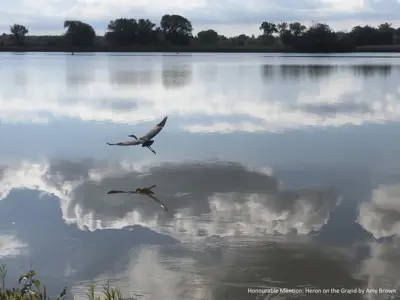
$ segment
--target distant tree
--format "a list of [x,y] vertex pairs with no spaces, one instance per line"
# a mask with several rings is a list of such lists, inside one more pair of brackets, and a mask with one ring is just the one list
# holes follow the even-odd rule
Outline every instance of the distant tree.
[[179,15],[172,15],[166,14],[161,18],[160,25],[162,31],[163,31],[166,38],[172,45],[189,45],[192,38],[192,33],[193,29],[190,21],[184,17]]
[[95,31],[92,26],[86,23],[80,21],[72,20],[67,20],[64,22],[64,26],[67,30],[65,34],[66,39],[71,45],[76,46],[90,46],[94,44],[95,39],[96,35]]
[[232,44],[234,45],[241,46],[248,44],[248,43],[251,38],[248,36],[244,34],[243,34],[233,37],[230,39]]
[[138,22],[134,19],[120,18],[115,20],[111,20],[107,27],[106,39],[112,42],[121,46],[130,46],[136,44],[138,40]]
[[259,29],[262,30],[264,35],[267,36],[272,36],[273,34],[278,32],[278,30],[276,24],[267,22],[262,22],[262,23]]
[[302,25],[302,24],[298,22],[293,22],[295,23],[290,23],[289,26],[290,31],[293,36],[298,36],[302,35],[305,31],[307,29],[305,25]]
[[278,32],[278,30],[276,24],[268,22],[262,22],[261,26],[259,28],[263,33],[260,39],[260,41],[261,43],[270,45],[275,43],[275,38],[273,35],[273,34]]
[[284,22],[277,24],[277,30],[280,35],[281,35],[287,31],[288,31],[289,27],[288,23],[287,22]]
[[157,26],[148,19],[139,19],[137,22],[137,42],[140,44],[145,45],[152,44],[156,43],[158,39],[159,30],[157,27],[155,31],[155,27]]
[[212,29],[207,29],[209,30],[200,31],[197,35],[197,37],[200,43],[203,44],[209,45],[213,45],[217,44],[219,40],[219,36],[217,32],[216,31]]
[[25,41],[25,38],[29,31],[28,30],[24,25],[17,24],[13,24],[15,25],[10,26],[10,31],[13,38],[14,44],[19,45],[23,45]]
[[228,39],[226,36],[222,35],[218,35],[219,40],[222,41],[227,41]]
[[347,51],[354,49],[354,44],[348,39],[347,35],[343,36],[340,36],[335,32],[331,29],[329,25],[321,23],[314,23],[303,35],[299,36],[293,40],[292,46],[298,50],[302,50],[318,52],[324,52]]
[[317,49],[320,51],[324,51],[330,49],[337,39],[335,32],[331,29],[329,25],[321,23],[313,24],[305,34],[305,40],[307,44],[307,47],[311,47],[313,49]]
[[392,26],[392,24],[386,22],[384,23],[379,25],[377,30],[378,32],[379,45],[380,44],[385,45],[392,44],[394,41],[394,34],[395,30]]
[[374,27],[370,26],[366,25],[368,26],[357,26],[353,27],[349,34],[349,35],[357,46],[371,45],[375,45],[378,44],[377,35],[377,29]]
[[395,29],[391,26],[393,25],[390,23],[384,22],[386,23],[383,23],[378,26],[378,30],[383,32],[387,32],[387,31],[391,32]]
[[289,28],[289,26],[287,22],[283,22],[278,24],[277,25],[277,30],[279,34],[279,38],[282,43],[286,44],[290,38],[291,36],[291,32]]

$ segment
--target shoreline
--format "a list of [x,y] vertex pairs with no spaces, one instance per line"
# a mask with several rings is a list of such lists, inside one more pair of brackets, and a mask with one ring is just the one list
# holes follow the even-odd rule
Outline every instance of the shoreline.
[[61,47],[39,46],[27,46],[19,47],[7,45],[3,45],[0,49],[0,52],[37,52],[82,53],[164,53],[277,53],[275,54],[284,53],[325,54],[336,53],[348,54],[353,53],[400,53],[400,45],[376,46],[366,46],[358,47],[352,51],[328,51],[324,52],[312,51],[297,51],[293,49],[281,47],[253,46],[221,47],[223,46],[184,46],[176,47],[154,46],[113,47],[102,46],[82,47]]

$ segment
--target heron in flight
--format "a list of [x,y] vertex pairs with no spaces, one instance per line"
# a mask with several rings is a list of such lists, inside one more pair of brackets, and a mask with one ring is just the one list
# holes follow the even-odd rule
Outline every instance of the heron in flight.
[[165,117],[163,120],[154,127],[145,135],[139,138],[138,138],[134,135],[129,135],[129,137],[133,137],[135,140],[128,141],[124,142],[114,143],[109,143],[107,142],[108,145],[113,146],[115,145],[120,146],[129,146],[142,145],[142,147],[146,147],[155,154],[157,153],[154,150],[151,146],[154,142],[153,138],[163,129],[166,123],[168,117]]
[[157,185],[153,185],[153,186],[145,188],[138,188],[134,191],[126,191],[116,190],[112,190],[106,193],[109,194],[125,193],[128,194],[137,194],[146,196],[150,198],[154,201],[158,203],[167,213],[168,211],[168,210],[165,204],[155,197],[155,195],[153,191],[151,190]]

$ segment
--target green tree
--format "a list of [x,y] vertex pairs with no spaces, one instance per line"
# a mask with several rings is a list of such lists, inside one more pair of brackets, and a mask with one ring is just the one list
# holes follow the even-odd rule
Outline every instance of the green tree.
[[291,38],[291,32],[289,28],[289,26],[287,22],[282,22],[277,25],[277,30],[279,34],[279,38],[282,43],[287,44],[289,39]]
[[378,32],[379,45],[380,44],[385,45],[392,44],[394,41],[394,34],[395,30],[392,26],[392,24],[386,22],[384,23],[379,25],[377,30]]
[[111,20],[107,27],[107,31],[105,36],[107,40],[112,42],[121,46],[129,46],[134,45],[137,41],[138,37],[137,33],[138,29],[138,24],[136,19],[119,18],[115,20]]
[[240,35],[233,37],[230,39],[232,44],[234,45],[241,46],[248,44],[251,38],[248,36],[244,34],[240,34]]
[[348,35],[339,34],[331,29],[329,25],[321,23],[315,23],[302,35],[294,38],[291,45],[296,49],[303,51],[324,52],[347,51],[354,49],[354,43],[348,39]]
[[25,38],[29,31],[28,30],[24,25],[17,24],[13,24],[15,25],[10,26],[10,31],[15,45],[23,45],[25,41]]
[[359,46],[370,45],[375,45],[379,43],[379,41],[377,38],[378,32],[376,28],[371,26],[366,25],[368,26],[357,26],[353,27],[349,34],[350,38],[354,41],[355,45]]
[[137,22],[137,41],[139,44],[146,45],[153,44],[157,42],[158,37],[157,37],[159,29],[156,28],[156,31],[155,28],[157,26],[148,19],[139,19]]
[[279,35],[283,35],[285,32],[289,30],[289,26],[287,22],[284,22],[277,24],[277,30],[279,34]]
[[160,26],[167,40],[173,45],[186,45],[190,44],[192,37],[192,33],[193,29],[192,25],[190,21],[184,17],[179,15],[171,15],[167,14],[162,17],[160,22]]
[[300,24],[302,23],[296,22],[292,22],[294,23],[290,23],[289,26],[290,31],[293,36],[299,36],[303,34],[307,28],[305,27],[307,26]]
[[273,34],[278,32],[278,30],[276,24],[268,22],[262,22],[262,23],[259,28],[259,29],[263,31],[263,35],[267,36],[268,37],[273,35]]
[[80,21],[72,20],[67,20],[64,22],[64,26],[67,30],[65,34],[66,39],[71,45],[76,46],[90,46],[94,44],[95,39],[96,35],[95,31],[92,26],[86,23]]
[[200,43],[203,44],[210,45],[214,45],[218,43],[219,41],[219,37],[218,33],[215,30],[211,29],[207,29],[209,30],[200,31],[197,35],[197,37]]

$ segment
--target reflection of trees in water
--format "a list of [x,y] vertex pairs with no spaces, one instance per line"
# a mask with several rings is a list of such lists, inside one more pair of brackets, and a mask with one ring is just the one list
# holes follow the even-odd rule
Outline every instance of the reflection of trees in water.
[[263,65],[262,67],[261,65],[262,77],[265,79],[271,79],[273,78],[275,74],[274,70],[275,66],[271,65]]
[[88,56],[77,57],[77,55],[73,56],[68,56],[66,59],[66,84],[69,86],[86,85],[90,83],[94,80],[96,68],[96,58]]
[[281,77],[285,79],[296,79],[307,76],[313,79],[317,79],[331,75],[335,71],[337,67],[333,65],[280,65],[280,71]]
[[199,77],[201,81],[206,82],[213,82],[217,80],[218,76],[219,69],[217,64],[213,64],[215,65],[204,65],[199,67]]
[[24,87],[28,85],[28,80],[27,75],[25,71],[26,70],[16,72],[14,75],[14,79],[15,85],[22,87]]
[[391,65],[355,65],[350,67],[354,68],[353,69],[356,76],[370,77],[376,75],[383,77],[388,77],[392,72],[393,66]]
[[388,77],[392,73],[393,65],[331,65],[325,64],[327,65],[265,65],[261,66],[261,72],[264,79],[268,79],[273,78],[277,75],[279,79],[290,80],[296,80],[307,77],[313,79],[318,79],[322,77],[328,76],[335,72],[339,70],[352,70],[356,76],[370,77],[376,75],[383,77]]
[[[215,299],[254,299],[256,295],[248,294],[247,288],[256,288],[260,285],[281,288],[303,288],[307,286],[314,288],[353,288],[362,287],[362,281],[354,278],[355,267],[351,265],[352,261],[352,256],[340,251],[335,251],[326,247],[317,247],[303,244],[271,242],[248,243],[245,247],[226,247],[223,256],[227,259],[216,264],[216,270],[219,274],[214,291]],[[284,299],[308,299],[309,294],[303,294],[287,293]],[[363,299],[363,295],[355,294],[343,299]],[[324,295],[323,299],[337,299],[337,294]],[[270,299],[267,295],[265,299]]]
[[189,63],[183,63],[179,62],[177,63],[164,63],[162,73],[162,79],[164,87],[169,88],[182,88],[186,86],[191,82],[192,76],[192,65]]
[[317,103],[313,104],[309,103],[304,103],[293,105],[292,108],[301,110],[303,112],[310,114],[321,116],[329,117],[333,117],[338,114],[343,115],[341,114],[347,115],[362,114],[373,113],[373,109],[371,104],[367,103],[362,103],[356,102],[352,100],[347,100],[349,101],[344,100],[343,102],[333,103]]
[[[28,75],[30,71],[28,65],[23,62],[22,62],[9,71],[12,71],[10,72],[6,72],[10,75],[6,76],[13,77],[14,84],[19,87],[21,88],[25,87],[28,83]],[[23,61],[26,59],[22,59]]]
[[110,67],[109,71],[110,81],[112,84],[121,85],[150,85],[155,82],[154,73],[150,70],[129,70],[123,69]]
[[262,70],[262,74],[265,79],[273,78],[277,75],[280,79],[289,80],[299,80],[297,79],[308,77],[312,79],[318,79],[325,76],[328,76],[338,68],[334,65],[264,65],[261,66]]

